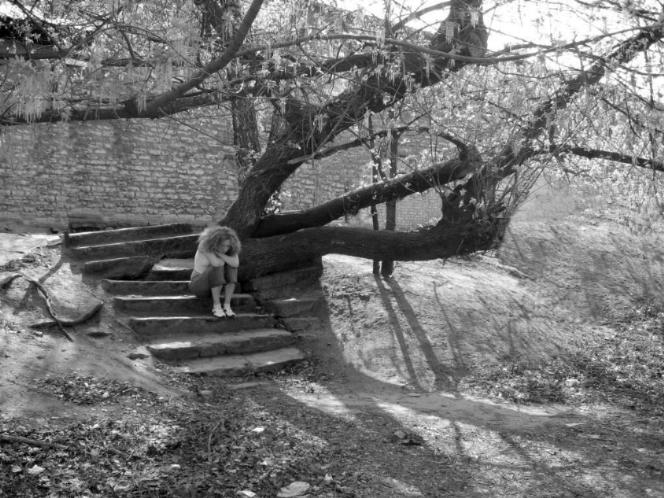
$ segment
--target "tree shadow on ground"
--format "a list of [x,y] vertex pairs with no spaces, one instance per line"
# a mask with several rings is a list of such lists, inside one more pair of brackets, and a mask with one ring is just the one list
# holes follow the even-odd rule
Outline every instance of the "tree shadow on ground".
[[[264,391],[260,388],[252,398],[266,410],[283,418],[312,437],[326,441],[328,450],[321,455],[321,462],[333,469],[354,468],[372,491],[359,492],[358,496],[545,496],[598,496],[610,489],[619,490],[614,496],[639,496],[646,489],[657,489],[658,482],[651,473],[643,473],[635,480],[639,472],[622,466],[626,458],[640,461],[644,443],[650,452],[662,442],[661,433],[650,443],[643,433],[644,425],[634,426],[622,423],[620,434],[609,424],[598,424],[594,418],[538,407],[520,407],[460,396],[457,389],[461,375],[451,367],[446,367],[451,376],[441,376],[438,384],[446,387],[429,393],[406,391],[399,386],[380,381],[344,363],[343,347],[336,339],[327,320],[325,340],[331,350],[329,354],[342,364],[337,377],[311,383],[309,392],[287,386],[277,390]],[[435,367],[441,362],[434,354],[423,327],[419,326],[411,306],[399,285],[393,282],[381,288],[402,304],[393,312],[413,321],[409,328],[396,327],[394,334],[413,335],[426,351],[425,357]],[[421,434],[424,444],[409,446],[393,435],[399,432]],[[612,447],[621,455],[615,458],[606,448]],[[605,479],[607,469],[615,474],[615,478]],[[592,432],[592,438],[579,438],[586,432]],[[419,386],[415,380],[410,385]]]
[[[333,330],[332,310],[328,307],[321,312],[322,327],[315,350],[328,349],[317,370],[333,374],[309,379],[310,390],[284,384],[272,397],[256,396],[265,408],[285,418],[305,432],[326,441],[340,452],[347,441],[353,448],[356,440],[366,447],[352,464],[364,472],[373,472],[374,476],[389,476],[407,485],[403,491],[380,496],[411,496],[415,489],[426,496],[643,496],[664,491],[660,459],[664,435],[661,425],[650,419],[609,406],[600,405],[588,412],[573,411],[574,406],[546,405],[521,406],[465,396],[459,392],[459,386],[471,366],[468,347],[463,340],[473,327],[490,327],[508,346],[509,354],[516,357],[525,350],[534,349],[549,330],[544,325],[530,344],[527,326],[533,318],[533,308],[520,302],[513,296],[504,296],[515,312],[506,320],[498,320],[487,297],[478,298],[487,311],[481,316],[473,317],[470,310],[458,310],[445,305],[434,285],[434,293],[446,331],[447,345],[445,357],[430,335],[430,326],[422,324],[406,290],[394,279],[385,281],[375,278],[378,297],[386,311],[391,328],[382,332],[394,335],[394,352],[387,355],[401,362],[399,368],[408,381],[405,386],[387,382],[368,371],[366,351],[361,364],[348,362],[347,347]],[[404,449],[402,442],[390,437],[398,431],[419,433],[424,438],[421,446]],[[435,477],[435,459],[454,463],[440,466],[438,472],[456,473],[452,488]],[[433,380],[429,385],[422,384],[422,362],[430,370]],[[548,318],[535,309],[535,319]],[[466,322],[459,322],[459,315],[466,313]],[[477,347],[486,349],[492,346],[488,343]]]

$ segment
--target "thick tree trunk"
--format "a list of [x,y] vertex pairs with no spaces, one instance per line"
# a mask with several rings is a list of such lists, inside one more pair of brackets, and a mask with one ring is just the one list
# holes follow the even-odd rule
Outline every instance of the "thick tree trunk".
[[463,218],[456,222],[442,222],[428,230],[409,232],[375,231],[371,229],[330,226],[304,229],[288,234],[258,239],[251,238],[244,241],[240,270],[240,278],[246,279],[302,266],[326,254],[333,253],[380,260],[388,259],[407,261],[436,259],[471,253],[492,248],[502,236],[507,220],[498,218],[486,219],[480,222],[471,219],[473,213],[467,212]]

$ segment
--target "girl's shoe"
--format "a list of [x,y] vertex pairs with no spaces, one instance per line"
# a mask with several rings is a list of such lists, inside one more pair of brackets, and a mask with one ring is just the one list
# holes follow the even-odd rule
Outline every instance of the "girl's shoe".
[[225,307],[223,311],[224,312],[226,317],[231,318],[235,318],[236,316],[236,315],[230,307]]
[[212,313],[215,317],[220,318],[225,318],[227,315],[224,311],[219,305],[215,305],[214,307],[213,305]]

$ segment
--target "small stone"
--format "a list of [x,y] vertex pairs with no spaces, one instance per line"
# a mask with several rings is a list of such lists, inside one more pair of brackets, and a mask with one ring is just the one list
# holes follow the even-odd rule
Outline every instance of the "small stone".
[[87,333],[88,336],[94,338],[102,338],[110,336],[111,334],[110,332],[99,330],[94,330]]
[[245,498],[253,498],[257,496],[257,494],[249,490],[242,490],[237,492],[238,496]]
[[296,481],[285,487],[281,488],[277,496],[279,498],[290,498],[302,496],[306,494],[311,487],[308,483],[300,481]]
[[134,360],[139,359],[143,359],[147,358],[151,355],[150,354],[145,348],[141,347],[133,351],[127,355],[128,358]]
[[34,465],[34,466],[29,469],[28,469],[27,473],[31,475],[36,475],[40,474],[45,471],[45,468],[42,467],[38,465]]

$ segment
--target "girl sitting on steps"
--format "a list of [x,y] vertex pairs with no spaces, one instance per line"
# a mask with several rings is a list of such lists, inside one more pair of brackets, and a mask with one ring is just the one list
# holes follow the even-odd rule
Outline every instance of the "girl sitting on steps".
[[[235,231],[228,227],[216,225],[206,228],[200,235],[194,261],[194,267],[189,284],[190,291],[198,297],[206,297],[211,295],[213,305],[212,312],[214,316],[221,318],[225,317],[232,318],[236,316],[231,307],[231,298],[236,287],[239,262],[239,255],[241,248],[241,243]],[[221,290],[224,286],[224,304],[222,309],[221,300]]]

